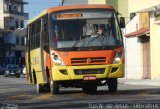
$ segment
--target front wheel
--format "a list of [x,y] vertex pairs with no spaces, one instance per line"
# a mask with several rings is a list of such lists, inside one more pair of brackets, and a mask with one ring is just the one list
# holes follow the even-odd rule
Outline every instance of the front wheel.
[[108,88],[110,93],[116,93],[117,91],[117,86],[118,82],[117,78],[108,78],[107,81]]
[[59,84],[55,81],[51,81],[50,84],[50,90],[52,94],[58,94],[59,92]]
[[18,78],[20,78],[20,74],[15,76]]

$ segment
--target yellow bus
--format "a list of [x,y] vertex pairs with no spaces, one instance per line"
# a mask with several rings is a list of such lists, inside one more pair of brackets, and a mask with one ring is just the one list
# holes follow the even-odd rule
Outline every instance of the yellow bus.
[[[58,94],[61,87],[72,87],[81,88],[85,93],[96,92],[98,86],[108,85],[109,92],[117,92],[117,78],[124,77],[124,48],[121,30],[121,28],[124,28],[124,18],[122,17],[118,18],[118,13],[114,10],[112,6],[104,5],[77,5],[75,6],[62,6],[50,8],[45,10],[41,13],[32,19],[28,21],[27,27],[26,48],[26,59],[27,77],[30,84],[36,84],[37,88],[37,92],[44,92],[47,86],[53,94]],[[101,32],[97,29],[102,29],[104,34],[97,34]]]

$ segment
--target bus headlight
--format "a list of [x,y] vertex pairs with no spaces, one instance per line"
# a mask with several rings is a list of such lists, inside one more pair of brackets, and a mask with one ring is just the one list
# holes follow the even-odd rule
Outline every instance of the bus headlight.
[[61,66],[65,65],[62,59],[61,58],[58,53],[52,52],[51,55],[52,59],[56,66],[57,65],[63,65]]
[[55,59],[55,64],[58,65],[62,65],[62,60],[58,59],[56,61]]
[[119,51],[121,52],[117,52],[113,61],[113,64],[117,64],[124,61],[124,55],[123,51]]
[[116,57],[114,60],[116,64],[117,63],[121,62],[121,58],[120,57]]

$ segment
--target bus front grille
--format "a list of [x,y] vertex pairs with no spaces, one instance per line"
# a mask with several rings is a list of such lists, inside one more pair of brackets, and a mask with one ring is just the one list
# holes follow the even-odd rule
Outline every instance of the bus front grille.
[[95,74],[104,74],[105,72],[105,68],[99,68],[97,69],[75,69],[74,72],[75,75],[82,75]]
[[94,58],[73,58],[71,59],[71,63],[72,65],[85,64],[92,64],[101,63],[105,63],[106,61],[106,57],[96,57]]

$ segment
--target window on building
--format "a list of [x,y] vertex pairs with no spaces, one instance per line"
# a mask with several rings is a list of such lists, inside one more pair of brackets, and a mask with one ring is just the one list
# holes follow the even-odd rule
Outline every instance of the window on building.
[[21,45],[24,46],[24,37],[21,37]]
[[20,45],[19,38],[20,37],[16,37],[16,45]]
[[130,20],[132,20],[136,15],[136,13],[130,13]]
[[14,4],[11,5],[11,10],[14,10]]
[[3,44],[4,42],[3,37],[0,37],[0,44]]
[[160,21],[160,9],[159,9],[154,13],[155,17],[155,21]]
[[14,11],[17,11],[17,6],[14,6]]
[[2,49],[0,49],[0,57],[3,57],[4,53]]
[[21,7],[21,12],[23,12],[23,4]]
[[0,31],[0,38],[3,37],[3,31]]
[[20,23],[21,28],[24,28],[24,21],[22,19]]
[[9,11],[12,10],[12,5],[10,3],[9,7]]
[[15,27],[18,28],[19,28],[19,22],[17,18],[15,21]]
[[4,4],[4,11],[5,13],[8,12],[8,4]]
[[22,9],[19,5],[18,8],[18,12],[22,12],[22,10],[20,9]]

